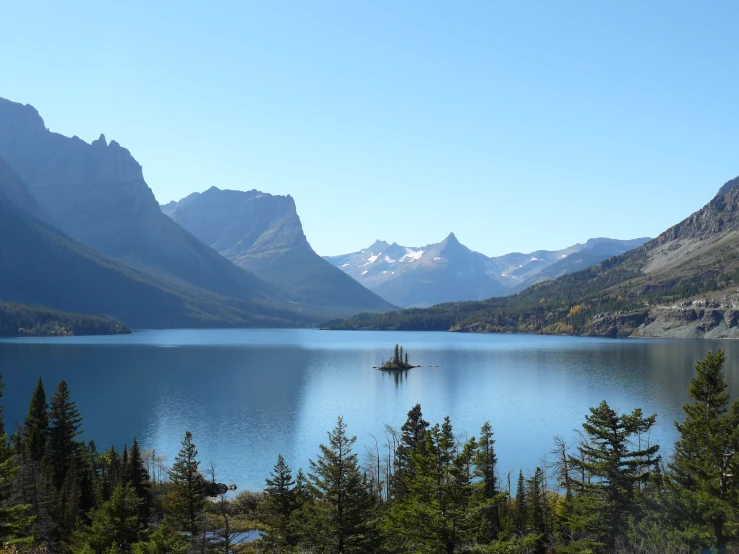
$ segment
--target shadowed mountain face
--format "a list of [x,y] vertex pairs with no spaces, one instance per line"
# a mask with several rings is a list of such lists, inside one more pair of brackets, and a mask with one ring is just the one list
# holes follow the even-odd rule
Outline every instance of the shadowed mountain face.
[[577,244],[559,251],[537,251],[529,254],[513,253],[491,258],[469,249],[460,243],[453,233],[441,242],[420,247],[407,247],[380,241],[361,251],[346,255],[326,257],[329,261],[390,302],[405,307],[426,307],[445,302],[476,300],[513,294],[535,283],[584,268],[643,244],[648,238],[625,241],[609,239],[592,239],[583,244]]
[[169,276],[216,293],[242,299],[267,299],[281,296],[267,284],[222,257],[164,215],[144,179],[141,167],[127,150],[114,141],[108,143],[103,135],[90,145],[76,137],[70,138],[49,131],[34,107],[0,99],[0,155],[23,181],[46,221],[72,238],[116,259],[151,273]]
[[315,253],[305,237],[293,198],[289,196],[275,196],[254,190],[246,192],[220,189],[213,187],[203,193],[195,193],[179,201],[162,206],[162,211],[188,231],[228,259],[288,293],[296,301],[333,316],[345,316],[364,311],[384,311],[392,309],[391,305],[334,267]]
[[[249,301],[231,298],[226,299],[178,281],[158,278],[111,259],[71,239],[51,226],[36,219],[26,210],[29,206],[14,202],[19,198],[28,203],[28,194],[18,175],[0,158],[0,294],[0,300],[45,306],[66,311],[114,317],[134,327],[157,328],[191,326],[277,326],[307,324],[313,321],[309,317],[279,309],[269,304],[254,304]],[[37,208],[30,204],[31,211]]]

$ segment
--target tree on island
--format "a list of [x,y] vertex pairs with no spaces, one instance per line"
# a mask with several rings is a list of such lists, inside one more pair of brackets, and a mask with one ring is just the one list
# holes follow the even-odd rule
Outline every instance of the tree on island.
[[392,359],[382,363],[379,369],[386,370],[406,370],[417,366],[410,365],[408,353],[403,351],[403,347],[396,344],[394,350]]

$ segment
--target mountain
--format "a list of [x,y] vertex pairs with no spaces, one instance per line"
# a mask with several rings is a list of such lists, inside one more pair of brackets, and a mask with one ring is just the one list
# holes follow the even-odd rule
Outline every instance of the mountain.
[[364,311],[388,311],[394,307],[334,267],[314,252],[304,234],[292,196],[277,196],[253,190],[246,192],[220,189],[213,187],[202,193],[194,193],[179,201],[162,206],[162,211],[189,232],[237,265],[248,270],[264,280],[289,293],[291,298],[301,304],[337,317],[343,317]]
[[269,326],[302,325],[316,322],[315,318],[276,307],[266,301],[223,297],[174,279],[156,277],[109,258],[73,240],[48,224],[35,218],[11,201],[11,197],[25,198],[24,184],[14,171],[0,158],[0,276],[0,301],[45,306],[51,309],[102,316],[111,316],[133,327],[144,328],[220,326]]
[[30,195],[39,207],[44,220],[76,241],[85,244],[106,255],[154,275],[172,277],[182,282],[222,295],[250,301],[270,301],[287,308],[288,304],[281,293],[246,271],[225,259],[163,214],[143,176],[142,168],[125,148],[103,136],[89,144],[76,137],[69,138],[49,131],[34,107],[0,99],[0,155],[25,184]]
[[363,314],[334,327],[348,329],[426,329],[485,332],[526,332],[617,337],[621,336],[707,338],[739,337],[739,214],[739,177],[726,183],[708,204],[654,239],[637,248],[607,259],[591,267],[534,285],[514,296],[483,301],[441,305],[428,309],[407,310],[379,316]]
[[489,257],[469,249],[461,244],[453,233],[441,242],[420,247],[407,247],[379,240],[366,249],[351,254],[325,257],[332,263],[391,303],[405,307],[428,307],[439,303],[482,299],[513,294],[537,282],[584,268],[643,244],[648,238],[623,241],[611,239],[591,239],[584,244],[579,244],[557,251],[542,250],[530,253],[512,253],[496,257]]

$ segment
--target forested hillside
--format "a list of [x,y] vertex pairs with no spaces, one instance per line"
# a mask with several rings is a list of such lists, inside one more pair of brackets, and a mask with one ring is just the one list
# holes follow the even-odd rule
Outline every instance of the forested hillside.
[[280,454],[263,490],[229,495],[235,487],[219,482],[216,470],[200,462],[194,436],[187,430],[175,460],[166,460],[142,449],[135,437],[129,447],[99,451],[92,440],[81,440],[83,419],[64,380],[49,401],[39,378],[25,419],[8,437],[0,419],[0,543],[7,543],[4,552],[95,554],[234,553],[259,552],[386,553],[635,554],[730,553],[739,549],[739,428],[739,399],[730,404],[723,372],[724,354],[720,351],[698,362],[689,389],[691,402],[685,406],[673,455],[663,457],[666,447],[649,440],[658,416],[641,412],[620,413],[604,401],[585,415],[579,440],[570,444],[560,436],[539,447],[551,457],[529,474],[498,472],[494,422],[482,422],[479,435],[457,435],[449,418],[433,425],[424,419],[420,404],[413,407],[401,427],[385,426],[385,440],[363,458],[354,450],[355,439],[340,416],[308,468],[294,473]]
[[[671,336],[670,332],[692,333],[685,336],[735,336],[738,322],[733,316],[736,300],[733,295],[739,282],[739,179],[727,183],[707,205],[683,221],[642,246],[583,270],[537,284],[514,296],[475,302],[441,304],[427,309],[414,309],[378,315],[362,314],[332,327],[339,329],[365,329],[442,330],[484,332],[525,332],[551,334],[577,334],[611,336],[648,335],[651,328],[657,336]],[[697,296],[706,296],[709,300],[694,304],[690,301]]]
[[33,336],[107,335],[112,334],[125,334],[131,332],[124,324],[113,319],[51,310],[47,308],[0,302],[0,337]]

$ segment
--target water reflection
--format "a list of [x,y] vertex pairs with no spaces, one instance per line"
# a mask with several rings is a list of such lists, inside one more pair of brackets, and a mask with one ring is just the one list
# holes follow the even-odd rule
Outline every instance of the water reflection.
[[[668,448],[675,439],[674,419],[681,417],[681,405],[689,400],[686,390],[694,362],[719,346],[727,350],[726,375],[734,398],[739,392],[739,343],[728,341],[622,341],[552,337],[434,333],[330,333],[311,330],[150,331],[126,337],[91,337],[0,341],[0,370],[5,373],[6,388],[3,400],[7,424],[23,420],[36,379],[43,376],[49,396],[60,379],[66,379],[84,417],[85,435],[104,447],[112,443],[122,447],[136,434],[143,445],[172,460],[186,429],[192,431],[205,467],[214,462],[223,482],[236,482],[240,488],[260,488],[280,452],[292,466],[305,468],[340,413],[358,439],[358,453],[382,432],[385,423],[401,426],[410,407],[420,401],[427,419],[436,423],[449,414],[457,432],[473,436],[487,419],[495,429],[501,472],[532,469],[551,448],[553,436],[573,437],[589,407],[605,399],[624,412],[641,406],[647,414],[658,413],[655,439]],[[422,367],[409,371],[383,372],[372,369],[394,344],[400,341]]]

